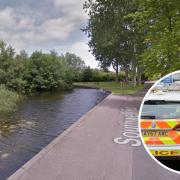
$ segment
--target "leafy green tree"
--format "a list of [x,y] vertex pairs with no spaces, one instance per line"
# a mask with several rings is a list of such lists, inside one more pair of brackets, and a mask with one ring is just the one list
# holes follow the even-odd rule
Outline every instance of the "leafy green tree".
[[22,93],[24,94],[25,92],[25,87],[27,83],[24,78],[25,74],[25,62],[24,64],[23,60],[18,60],[14,59],[11,63],[7,71],[6,70],[7,79],[6,84],[5,82],[6,87],[12,90],[17,92]]
[[20,92],[24,92],[24,88],[25,82],[23,79],[24,71],[24,66],[22,60],[17,61],[17,60],[15,57],[15,51],[12,47],[7,45],[5,42],[1,41],[0,46],[0,84],[2,84],[6,85],[9,89]]
[[76,70],[83,70],[85,67],[85,63],[81,58],[76,55],[72,53],[67,52],[65,55],[65,59],[72,68]]
[[8,75],[10,75],[6,72],[8,71],[10,67],[15,54],[15,53],[14,49],[10,46],[6,46],[8,45],[3,41],[1,41],[0,44],[0,84],[5,84],[8,80]]
[[66,64],[65,63],[63,59],[57,56],[55,56],[51,54],[44,54],[40,51],[35,51],[31,56],[26,68],[27,68],[25,79],[27,82],[27,90],[34,91],[39,91],[55,89],[59,88],[63,89],[67,87],[68,83],[72,83],[70,75],[71,73],[68,69],[68,65]]
[[[83,60],[74,54],[66,53],[66,55],[59,56],[57,52],[51,50],[50,53],[44,53],[40,51],[36,51],[29,57],[27,52],[24,50],[20,51],[19,54],[16,54],[14,49],[10,46],[5,43],[6,42],[1,41],[0,44],[0,85],[4,86],[8,89],[17,92],[21,94],[25,94],[32,93],[40,91],[48,91],[54,89],[67,89],[72,88],[72,84],[75,79],[81,80],[84,68],[85,68],[85,64]],[[84,76],[89,77],[88,75]]]
[[133,61],[133,69],[136,69],[136,60],[134,50],[134,45],[136,42],[134,38],[135,35],[134,24],[130,19],[126,17],[129,13],[133,13],[136,9],[132,0],[121,0],[123,1],[115,0],[110,0],[106,1],[102,0],[93,1],[89,0],[85,2],[84,7],[85,11],[89,14],[89,21],[87,26],[82,30],[90,37],[89,46],[92,52],[100,63],[100,65],[103,69],[112,65],[116,73],[116,82],[118,78],[119,67],[124,67],[128,71],[130,66]]
[[161,76],[166,74],[175,70],[179,70],[180,66],[180,26],[180,17],[179,13],[180,5],[180,0],[138,0],[138,8],[137,12],[132,15],[136,24],[141,30],[145,32],[145,40],[146,48],[144,52],[141,57],[141,61],[145,66],[145,71],[148,76],[157,75],[161,74]]
[[16,55],[16,59],[19,60],[28,60],[28,54],[25,50],[21,50],[19,54]]
[[67,52],[64,56],[65,61],[66,61],[71,69],[72,74],[73,72],[73,77],[74,81],[81,81],[82,79],[82,73],[85,68],[85,62],[79,57],[72,53]]

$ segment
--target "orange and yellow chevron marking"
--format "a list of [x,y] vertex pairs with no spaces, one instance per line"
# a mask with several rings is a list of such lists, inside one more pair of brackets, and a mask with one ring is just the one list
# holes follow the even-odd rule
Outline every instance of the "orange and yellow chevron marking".
[[142,119],[141,122],[141,129],[152,129],[152,125],[151,127],[153,121],[157,122],[156,123],[156,129],[160,129],[167,128],[165,129],[173,128],[177,125],[180,124],[180,119],[169,119],[157,120],[159,119],[155,120]]
[[149,120],[145,121],[147,120],[142,120],[141,123],[141,129],[149,129],[151,127],[152,121]]
[[171,125],[166,122],[160,121],[158,121],[157,123],[156,121],[157,127],[162,128],[171,128]]
[[155,137],[151,137],[147,139],[144,139],[146,145],[163,145],[164,143],[159,139],[161,138]]
[[[180,144],[180,131],[177,131],[173,129],[175,126],[180,125],[180,119],[172,119],[154,120],[149,120],[142,119],[141,122],[141,129],[145,130],[143,131],[157,130],[161,131],[162,130],[168,130],[167,136],[165,133],[165,136],[154,137],[152,136],[146,137],[144,136],[143,138],[146,145],[175,145]],[[152,124],[155,123],[155,127],[152,127]]]

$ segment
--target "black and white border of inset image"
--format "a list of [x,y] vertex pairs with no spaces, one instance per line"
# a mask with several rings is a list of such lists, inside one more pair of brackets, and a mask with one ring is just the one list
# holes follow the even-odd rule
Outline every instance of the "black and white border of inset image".
[[171,75],[178,73],[180,73],[180,70],[176,71],[175,71],[166,75],[154,83],[152,87],[150,88],[144,97],[141,103],[140,109],[139,110],[138,123],[138,127],[140,136],[142,143],[146,150],[150,157],[151,156],[153,160],[154,158],[154,162],[155,160],[159,165],[168,170],[174,173],[180,174],[180,171],[175,170],[170,168],[166,166],[155,158],[150,152],[143,139],[143,135],[142,137],[140,122],[141,118],[141,113],[144,102],[146,98],[154,87],[159,83],[165,78],[166,78]]

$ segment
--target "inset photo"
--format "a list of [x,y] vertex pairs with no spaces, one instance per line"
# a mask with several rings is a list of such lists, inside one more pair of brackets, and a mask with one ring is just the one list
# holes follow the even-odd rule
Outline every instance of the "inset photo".
[[141,105],[139,116],[139,127],[141,138],[146,149],[152,158],[164,167],[175,172],[180,173],[180,165],[179,167],[180,159],[180,70],[170,74],[162,78],[153,85],[147,93]]

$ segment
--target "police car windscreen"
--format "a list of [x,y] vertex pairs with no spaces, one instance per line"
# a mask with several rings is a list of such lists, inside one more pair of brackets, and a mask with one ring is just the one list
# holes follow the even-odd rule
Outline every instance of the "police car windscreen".
[[141,113],[141,118],[144,119],[169,119],[180,118],[180,102],[164,101],[154,101],[150,100],[152,101],[146,101],[143,106]]

